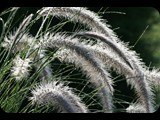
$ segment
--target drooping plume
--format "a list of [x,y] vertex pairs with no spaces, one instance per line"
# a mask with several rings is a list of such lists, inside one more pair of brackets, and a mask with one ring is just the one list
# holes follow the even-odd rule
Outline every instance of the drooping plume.
[[[100,91],[100,95],[103,96],[103,100],[101,101],[106,101],[102,103],[105,104],[105,108],[107,112],[111,112],[112,108],[111,95],[112,97],[113,91],[112,82],[106,70],[105,71],[102,63],[87,49],[83,47],[83,44],[79,43],[77,39],[65,35],[55,34],[56,35],[49,34],[51,35],[47,34],[46,35],[42,40],[42,45],[41,43],[42,48],[48,48],[46,47],[52,48],[56,48],[54,47],[60,48],[64,48],[64,47],[74,53],[76,57],[72,56],[73,59],[72,60],[74,63],[79,64],[82,66],[84,71],[88,71],[87,72],[91,78],[91,82],[94,83],[95,86],[99,88],[102,87],[102,88]],[[96,78],[95,80],[95,75],[97,76]],[[77,60],[76,58],[77,56]]]
[[66,113],[85,113],[89,112],[89,111],[85,105],[86,104],[83,104],[81,100],[76,94],[72,92],[72,89],[67,86],[65,86],[61,83],[58,84],[58,83],[54,81],[55,82],[43,83],[33,89],[35,90],[32,90],[32,94],[33,96],[29,98],[32,102],[32,103],[43,104],[51,104],[53,106],[58,107],[59,111]]
[[114,35],[112,32],[112,31],[109,27],[111,26],[107,25],[106,26],[105,20],[101,19],[102,18],[95,13],[89,10],[86,9],[88,8],[80,7],[45,7],[43,8],[37,12],[40,16],[46,16],[50,10],[50,15],[52,16],[61,17],[59,18],[63,17],[70,20],[71,21],[75,22],[79,22],[79,23],[83,24],[92,30],[97,32],[101,32],[105,34],[106,36],[110,36],[111,34]]
[[126,57],[125,54],[120,50],[121,49],[117,47],[117,43],[113,42],[115,41],[109,40],[111,38],[104,36],[106,35],[96,32],[78,32],[80,33],[75,33],[75,36],[78,36],[76,35],[81,36],[91,37],[97,39],[98,39],[102,42],[105,43],[105,46],[111,48],[116,55],[116,52],[119,56],[120,59],[121,57],[124,61],[125,62],[133,69],[130,63],[128,57],[127,59],[127,55]]
[[[103,89],[106,89],[104,84],[105,83],[99,83],[100,79],[102,79],[100,75],[101,74],[97,74],[97,70],[85,60],[77,55],[76,53],[71,51],[72,50],[67,49],[63,49],[63,50],[58,51],[55,53],[55,57],[57,57],[61,62],[72,63],[76,65],[76,66],[81,68],[82,72],[89,77],[92,83],[94,83],[97,88],[99,89],[99,93],[98,95],[101,100],[103,104],[101,105],[105,106],[104,109],[106,109],[108,111],[106,108],[106,107],[112,109],[113,105],[112,102],[112,98],[111,94],[107,93],[108,92]],[[102,89],[100,89],[98,88],[101,88],[102,86]],[[104,97],[105,95],[106,97]],[[107,99],[105,98],[107,97]]]

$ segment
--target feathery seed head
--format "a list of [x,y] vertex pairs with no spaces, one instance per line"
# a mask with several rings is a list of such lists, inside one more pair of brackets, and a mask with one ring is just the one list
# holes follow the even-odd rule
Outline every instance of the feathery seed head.
[[[24,49],[24,48],[28,46],[29,47],[30,47],[32,42],[35,40],[33,36],[32,38],[32,36],[28,34],[24,34],[19,40],[16,44],[14,48],[15,51],[20,51]],[[12,40],[14,40],[14,36],[15,32],[11,33],[10,34],[10,35],[5,37],[4,40],[1,45],[3,45],[1,46],[7,49],[11,47],[14,41]],[[38,47],[36,44],[35,45],[34,49]]]
[[58,84],[58,83],[54,81],[55,82],[50,82],[46,84],[47,83],[43,83],[35,88],[36,89],[32,90],[32,94],[33,96],[29,98],[32,102],[32,103],[45,104],[50,104],[57,107],[63,111],[63,112],[80,113],[84,113],[88,112],[88,111],[87,107],[83,104],[78,96],[76,96],[68,86],[65,86],[61,83]]
[[[66,60],[73,63],[75,63],[75,65],[81,66],[83,71],[85,71],[88,76],[89,76],[92,83],[97,87],[104,87],[101,89],[106,89],[104,90],[100,90],[100,92],[103,92],[101,96],[103,100],[103,101],[107,102],[105,104],[105,108],[110,112],[111,109],[110,109],[112,102],[109,100],[106,99],[110,99],[112,95],[108,95],[111,94],[113,94],[114,90],[112,86],[112,81],[110,77],[108,72],[105,69],[104,71],[104,66],[99,59],[97,59],[93,53],[86,48],[79,42],[78,42],[79,40],[70,36],[65,36],[63,33],[62,37],[60,34],[54,34],[56,35],[49,36],[49,37],[46,41],[44,38],[43,42],[42,47],[46,48],[49,47],[53,48],[55,47],[60,48],[64,48],[64,47],[70,51],[67,51],[71,54],[67,55],[67,56]],[[62,60],[65,57],[61,57]],[[67,59],[68,57],[68,60]]]
[[29,62],[30,64],[31,60],[30,58],[23,60],[21,59],[19,55],[13,60],[14,65],[11,70],[12,76],[16,78],[15,79],[19,81],[20,80],[21,80],[29,75],[29,70],[28,69],[30,66]]
[[77,35],[90,37],[98,39],[102,42],[106,44],[104,44],[105,48],[106,46],[111,48],[113,51],[114,52],[119,55],[119,57],[123,59],[125,63],[126,62],[133,70],[133,68],[130,63],[129,59],[128,59],[120,48],[118,48],[117,44],[119,44],[115,41],[110,40],[110,38],[105,36],[106,35],[96,32],[82,32],[74,34],[77,36]]
[[[85,66],[89,66],[91,65],[95,70],[96,71],[101,74],[102,77],[108,85],[108,89],[109,88],[111,93],[113,92],[112,83],[109,77],[108,76],[109,74],[105,71],[103,67],[104,67],[100,60],[95,57],[87,48],[86,48],[82,46],[84,45],[78,42],[79,40],[70,36],[65,36],[65,34],[61,35],[60,34],[56,34],[53,36],[49,36],[49,37],[46,41],[45,39],[43,40],[44,42],[43,41],[42,47],[46,48],[47,47],[59,47],[57,48],[67,47],[65,48],[72,50],[70,51],[76,53],[77,56],[81,56],[82,60],[87,62],[87,65]],[[79,61],[80,63],[83,61]]]
[[40,16],[46,16],[48,13],[48,11],[51,11],[50,15],[58,17],[63,17],[68,19],[74,22],[79,22],[85,25],[93,31],[100,32],[104,33],[106,36],[115,36],[113,32],[109,27],[111,26],[109,24],[108,26],[105,22],[105,20],[101,19],[102,18],[95,13],[91,11],[84,7],[45,7],[38,11],[38,13]]

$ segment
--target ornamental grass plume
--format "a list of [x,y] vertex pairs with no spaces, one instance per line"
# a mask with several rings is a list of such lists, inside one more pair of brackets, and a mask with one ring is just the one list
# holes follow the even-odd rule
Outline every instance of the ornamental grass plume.
[[[19,41],[14,45],[16,47],[13,47],[12,52],[13,53],[15,53],[21,51],[30,47],[31,47],[31,43],[36,39],[28,33],[26,33],[22,35],[20,39],[19,37]],[[7,49],[10,48],[11,48],[12,45],[14,41],[13,40],[13,39],[15,32],[13,33],[9,33],[11,34],[5,37],[3,42],[2,42],[1,46]],[[31,49],[36,50],[34,49],[38,48],[36,44],[35,44],[33,48]]]
[[107,37],[104,35],[100,33],[96,32],[79,32],[74,35],[77,36],[77,35],[80,36],[90,37],[93,38],[101,40],[100,41],[105,43],[105,49],[107,47],[111,48],[112,51],[116,53],[114,54],[118,54],[120,58],[122,58],[126,64],[128,64],[130,68],[132,68],[133,69],[129,61],[129,60],[125,55],[116,45],[116,43],[114,43],[114,41],[109,40],[109,37]]
[[72,89],[67,86],[65,86],[61,83],[59,83],[55,81],[47,83],[41,83],[41,85],[35,87],[31,92],[33,96],[29,98],[32,102],[32,103],[43,104],[51,104],[53,106],[58,108],[59,110],[57,111],[60,111],[64,113],[85,113],[89,112],[89,111],[85,105],[86,104],[83,104],[81,100],[72,90]]
[[21,58],[18,54],[14,60],[13,59],[13,64],[14,64],[11,70],[11,76],[13,76],[17,81],[21,81],[23,79],[28,77],[29,73],[29,69],[31,66],[30,67],[30,62],[33,61],[29,58],[23,60],[22,58],[21,60]]
[[105,90],[107,86],[106,87],[103,81],[103,80],[100,75],[95,68],[82,57],[78,57],[78,55],[74,52],[68,49],[63,49],[59,51],[58,50],[55,54],[55,57],[58,58],[61,62],[72,63],[76,65],[76,67],[82,68],[81,69],[84,75],[86,75],[97,89],[98,89],[98,95],[100,99],[102,104],[105,111],[106,112],[112,112],[114,106],[113,105],[112,95],[106,91]]
[[47,33],[42,39],[41,37],[41,43],[42,41],[41,46],[43,48],[62,48],[64,47],[71,50],[72,51],[76,53],[80,56],[84,58],[84,59],[89,62],[88,63],[92,64],[92,66],[94,66],[97,71],[102,75],[102,78],[104,78],[111,93],[113,93],[112,82],[107,76],[107,74],[103,69],[103,67],[99,60],[95,58],[95,56],[87,49],[83,47],[83,44],[80,44],[78,41],[78,40],[64,34],[58,34],[60,33],[55,34],[51,34]]
[[[106,53],[106,49],[101,48],[101,46],[96,45],[92,46],[83,44],[83,46],[89,50],[93,54],[109,69],[114,68],[112,69],[118,73],[118,74],[122,74],[127,78],[125,79],[130,79],[135,76],[134,75],[132,69],[123,62],[121,62],[121,60],[114,55],[108,48]],[[78,59],[74,52],[72,52],[68,49],[63,48],[65,49],[60,50],[55,53],[55,56],[61,61],[69,62],[71,63],[76,63],[74,64],[78,63],[73,61],[79,60]]]
[[[110,112],[112,112],[112,108],[113,106],[111,101],[112,101],[111,97],[113,93],[114,90],[112,86],[112,81],[109,76],[109,73],[105,70],[104,69],[103,65],[90,51],[83,47],[83,44],[80,44],[77,39],[73,39],[73,38],[64,34],[49,34],[47,33],[43,39],[42,37],[41,43],[42,41],[41,47],[44,48],[65,48],[70,50],[75,53],[76,53],[76,57],[80,60],[73,59],[74,61],[75,62],[80,63],[84,70],[87,71],[87,72],[91,78],[91,82],[97,87],[103,87],[98,91],[100,92],[99,94],[101,97],[102,102],[104,106],[105,111]],[[95,75],[96,75],[100,78],[95,79]]]
[[[133,55],[134,56],[128,49],[129,56],[132,54],[132,58],[127,56],[127,50],[125,54],[125,49],[121,44],[117,42],[117,43],[113,41],[113,42],[109,40],[102,34],[94,32],[79,32],[81,33],[77,33],[77,35],[93,37],[92,38],[100,39],[103,42],[107,44],[112,50],[116,51],[119,55],[119,57],[124,59],[124,60],[133,70],[135,75],[134,76],[132,72],[132,77],[136,76],[135,77],[135,79],[129,80],[128,83],[135,87],[135,89],[140,100],[145,106],[147,111],[153,111],[152,100],[152,95],[151,88],[148,83],[145,77],[145,72],[143,71],[142,64],[136,55],[134,58]],[[138,61],[135,63],[134,61]],[[139,65],[137,64],[136,63],[139,63]],[[136,57],[137,57],[137,59],[135,59]],[[105,46],[107,45],[102,45]],[[124,50],[122,49],[124,48]]]
[[91,11],[84,7],[44,7],[37,12],[40,16],[46,16],[50,10],[50,15],[52,16],[56,16],[56,17],[69,19],[69,20],[74,22],[78,22],[85,25],[86,26],[92,30],[92,31],[101,32],[105,34],[107,36],[113,35],[113,36],[115,35],[111,32],[113,32],[110,28],[109,29],[110,25],[106,24],[104,19],[100,19],[102,18],[95,13]]

